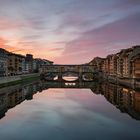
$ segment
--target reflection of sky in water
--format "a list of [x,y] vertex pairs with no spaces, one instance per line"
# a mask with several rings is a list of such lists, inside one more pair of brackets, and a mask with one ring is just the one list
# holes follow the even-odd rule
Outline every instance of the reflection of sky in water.
[[32,139],[67,140],[82,140],[105,139],[109,140],[109,139],[113,140],[124,139],[130,140],[134,139],[137,140],[140,136],[139,132],[140,128],[140,122],[132,119],[129,115],[120,113],[121,112],[108,102],[105,100],[103,96],[93,94],[90,89],[50,89],[34,95],[34,99],[30,101],[25,101],[21,104],[16,106],[15,108],[11,109],[6,113],[6,117],[0,120],[0,140],[18,140],[27,139],[32,140]]
[[63,76],[63,79],[67,81],[74,81],[75,80],[79,78],[76,76]]

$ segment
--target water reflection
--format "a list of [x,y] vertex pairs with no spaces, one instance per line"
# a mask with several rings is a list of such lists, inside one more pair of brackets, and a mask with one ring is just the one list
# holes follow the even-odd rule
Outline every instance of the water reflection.
[[41,92],[50,88],[73,88],[86,89],[84,88],[90,89],[95,94],[99,94],[104,96],[108,102],[109,102],[113,105],[123,113],[127,113],[128,114],[133,118],[137,120],[140,120],[140,92],[138,91],[117,85],[112,84],[108,83],[85,82],[75,82],[77,83],[70,82],[64,83],[66,82],[51,82],[39,81],[33,83],[22,85],[17,85],[9,87],[1,88],[0,91],[0,118],[2,118],[6,115],[5,114],[9,109],[14,107],[19,104],[25,100],[31,100],[33,99],[33,95],[37,93],[37,92]]
[[77,76],[73,77],[75,76],[63,76],[63,79],[67,81],[74,81],[78,79],[78,77]]

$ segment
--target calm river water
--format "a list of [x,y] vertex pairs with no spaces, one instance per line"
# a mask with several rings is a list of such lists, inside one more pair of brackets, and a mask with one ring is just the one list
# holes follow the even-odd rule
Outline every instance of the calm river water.
[[31,84],[17,85],[6,88],[0,89],[0,140],[103,140],[140,140],[140,92],[134,90],[119,86],[107,83],[103,84],[88,82],[77,83],[43,82],[39,81]]

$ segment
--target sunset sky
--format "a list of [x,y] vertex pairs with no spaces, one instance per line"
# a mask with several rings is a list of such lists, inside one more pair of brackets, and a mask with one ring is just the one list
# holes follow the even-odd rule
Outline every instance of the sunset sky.
[[97,56],[104,57],[108,54],[117,52],[121,49],[130,47],[134,45],[140,45],[140,0],[0,0],[0,47],[6,49],[10,51],[17,50],[22,50],[15,53],[23,53],[21,54],[32,53],[36,57],[46,58],[60,64],[79,64],[89,62],[92,58]]

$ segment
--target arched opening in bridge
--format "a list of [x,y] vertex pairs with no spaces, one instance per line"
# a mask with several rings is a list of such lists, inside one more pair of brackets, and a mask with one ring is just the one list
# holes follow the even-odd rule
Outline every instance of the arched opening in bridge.
[[62,74],[62,79],[66,81],[74,81],[78,79],[78,74],[73,72],[66,72]]
[[58,79],[58,75],[55,75],[53,79],[53,80],[57,80]]
[[94,79],[94,74],[92,73],[83,73],[82,75],[82,79],[85,81],[93,81]]

